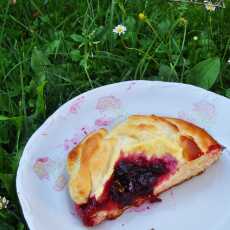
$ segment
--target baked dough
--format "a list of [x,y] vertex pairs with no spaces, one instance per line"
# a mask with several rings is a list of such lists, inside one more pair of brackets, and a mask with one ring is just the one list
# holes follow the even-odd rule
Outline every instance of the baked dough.
[[[100,200],[106,183],[114,173],[115,165],[122,156],[123,158],[134,155],[142,154],[148,159],[158,158],[159,159],[166,155],[170,155],[177,162],[175,170],[167,178],[154,186],[153,192],[156,196],[162,192],[202,172],[206,169],[219,158],[222,151],[221,145],[204,130],[189,122],[179,119],[153,115],[132,115],[109,131],[105,129],[101,129],[91,133],[87,136],[69,153],[67,161],[67,167],[69,175],[69,181],[68,185],[71,198],[78,205],[87,204],[88,200],[93,196],[96,200]],[[113,218],[121,214],[122,210],[103,210],[95,214],[95,224],[99,223],[106,218]]]

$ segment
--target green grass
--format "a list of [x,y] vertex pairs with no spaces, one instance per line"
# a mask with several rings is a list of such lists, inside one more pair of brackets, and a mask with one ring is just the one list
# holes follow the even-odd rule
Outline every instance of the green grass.
[[[19,160],[26,142],[31,135],[48,116],[67,100],[89,89],[110,83],[134,79],[141,79],[183,82],[194,84],[226,96],[230,98],[230,66],[227,62],[230,57],[230,0],[226,1],[226,8],[213,12],[209,12],[202,6],[172,3],[165,0],[67,0],[30,0],[26,1],[17,0],[15,5],[6,0],[1,0],[0,5],[0,145],[0,195],[5,196],[11,201],[8,209],[0,210],[0,229],[25,229],[26,227],[18,202],[15,190],[15,176]],[[111,31],[119,22],[127,26],[127,32],[121,36],[116,35]],[[138,17],[139,12],[144,12],[146,19],[140,21]],[[194,40],[197,35],[198,40]]]

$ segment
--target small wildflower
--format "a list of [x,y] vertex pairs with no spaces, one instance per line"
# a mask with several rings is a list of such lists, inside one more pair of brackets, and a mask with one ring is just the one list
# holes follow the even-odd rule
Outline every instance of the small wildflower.
[[181,17],[180,20],[180,24],[183,25],[187,25],[188,22],[187,19],[186,19],[183,17]]
[[145,12],[142,12],[138,14],[138,17],[140,21],[145,21],[146,17],[144,13]]
[[229,65],[230,63],[230,57],[227,62]]
[[16,4],[16,0],[11,0],[11,4],[14,5]]
[[123,25],[119,24],[121,25],[117,25],[113,30],[113,32],[119,34],[119,35],[124,34],[127,30],[127,28]]
[[199,40],[198,39],[198,36],[194,36],[193,39],[195,41]]
[[204,3],[206,10],[210,11],[211,12],[212,12],[216,10],[216,7],[212,2],[208,1],[204,1]]
[[8,201],[5,197],[1,197],[0,195],[0,211],[2,209],[6,209],[9,203],[9,199]]

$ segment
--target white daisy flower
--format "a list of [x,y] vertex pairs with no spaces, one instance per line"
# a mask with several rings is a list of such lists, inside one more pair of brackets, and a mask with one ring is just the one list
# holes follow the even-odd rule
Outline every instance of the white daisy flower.
[[124,25],[120,24],[116,26],[113,30],[114,33],[119,34],[119,37],[122,33],[123,35],[127,30],[127,29]]
[[228,62],[229,65],[230,63],[230,57],[227,62]]
[[206,10],[211,11],[212,11],[212,12],[216,10],[216,7],[212,2],[208,1],[204,1],[205,6]]
[[6,209],[9,203],[9,199],[8,201],[5,197],[1,197],[0,195],[0,211],[2,209]]

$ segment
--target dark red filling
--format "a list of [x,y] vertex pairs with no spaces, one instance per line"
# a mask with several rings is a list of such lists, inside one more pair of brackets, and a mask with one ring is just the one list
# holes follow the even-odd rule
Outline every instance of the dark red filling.
[[136,198],[147,195],[153,193],[153,187],[156,183],[159,176],[168,172],[167,168],[165,166],[164,162],[159,161],[157,164],[152,162],[148,162],[143,158],[137,162],[133,162],[126,159],[119,161],[115,168],[115,171],[113,177],[113,181],[110,188],[109,192],[109,196],[110,196],[112,200],[118,203],[122,206],[130,205],[134,202]]
[[[153,195],[153,190],[155,185],[159,183],[163,180],[167,178],[176,168],[177,163],[175,159],[167,155],[162,158],[154,158],[149,160],[141,154],[129,157],[121,157],[116,163],[114,172],[110,179],[106,184],[102,196],[96,201],[95,197],[91,197],[86,204],[80,205],[76,205],[76,209],[78,213],[81,217],[85,225],[90,226],[97,224],[97,221],[94,214],[100,211],[107,210],[105,211],[122,210],[130,206],[139,206],[147,200],[151,202],[160,201],[157,197]],[[115,217],[112,215],[106,217],[111,219]]]

